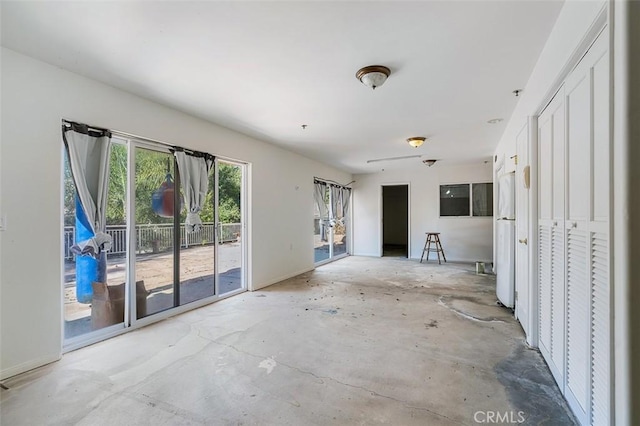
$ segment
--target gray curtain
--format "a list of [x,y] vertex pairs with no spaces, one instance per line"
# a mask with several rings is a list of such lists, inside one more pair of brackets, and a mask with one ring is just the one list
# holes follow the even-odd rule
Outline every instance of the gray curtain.
[[187,215],[185,223],[185,228],[187,232],[191,233],[199,231],[203,225],[199,214],[205,202],[208,189],[209,177],[209,173],[213,165],[213,156],[199,153],[195,154],[189,154],[182,151],[175,151],[174,154],[176,158],[177,162],[181,185],[184,196],[187,209]]
[[350,188],[335,186],[330,186],[331,196],[331,210],[330,214],[331,224],[333,225],[337,223],[344,225],[348,218],[349,210],[349,203],[351,192]]
[[342,211],[343,223],[347,221],[349,217],[350,198],[351,194],[351,189],[349,188],[341,188],[341,199]]
[[77,194],[94,236],[87,240],[78,242],[70,248],[76,255],[88,255],[99,258],[102,251],[108,251],[111,247],[111,236],[105,233],[106,227],[106,208],[109,180],[109,170],[111,139],[111,132],[104,129],[93,128],[83,124],[64,122],[62,130],[63,138],[67,151],[72,175],[76,186]]
[[315,182],[314,185],[314,199],[319,212],[320,220],[319,218],[320,238],[321,241],[327,241],[327,236],[328,218],[329,214],[325,200],[326,185],[321,183]]
[[331,208],[330,215],[330,222],[331,226],[335,226],[336,223],[342,223],[343,216],[342,197],[342,192],[340,187],[334,186],[330,186],[331,199],[330,208]]
[[326,184],[316,183],[314,185],[314,199],[318,208],[319,214],[321,219],[325,219],[329,217],[329,213],[327,209],[325,198]]

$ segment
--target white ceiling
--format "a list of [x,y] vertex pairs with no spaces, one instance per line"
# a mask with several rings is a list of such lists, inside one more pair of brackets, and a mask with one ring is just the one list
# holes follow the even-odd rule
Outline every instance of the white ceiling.
[[[524,87],[562,6],[562,1],[512,1],[372,2],[36,2],[2,2],[1,45],[170,106],[355,173],[421,165],[420,159],[366,164],[369,159],[417,154],[451,163],[489,159],[518,100],[511,92]],[[354,76],[358,68],[374,64],[386,65],[393,71],[386,83],[374,91],[361,84]],[[414,135],[430,138],[421,148],[413,149],[404,140]],[[505,118],[501,124],[489,125],[487,119]]]

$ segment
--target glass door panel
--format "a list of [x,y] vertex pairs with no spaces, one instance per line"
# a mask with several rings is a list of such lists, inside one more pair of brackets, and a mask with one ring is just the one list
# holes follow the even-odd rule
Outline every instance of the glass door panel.
[[242,272],[243,260],[242,230],[243,232],[242,211],[243,166],[236,164],[220,161],[216,161],[218,180],[217,192],[218,242],[217,248],[218,284],[219,295],[242,289],[244,281]]
[[180,304],[182,305],[215,295],[215,217],[214,210],[215,188],[215,172],[212,167],[209,177],[209,186],[205,201],[200,214],[202,222],[202,229],[188,234],[185,230],[186,208],[181,210],[180,227],[181,236],[180,263]]
[[107,220],[106,233],[112,237],[112,248],[98,259],[88,256],[76,256],[70,251],[73,245],[93,236],[92,232],[77,197],[76,188],[68,161],[68,156],[65,152],[64,173],[64,281],[64,338],[68,340],[106,327],[124,322],[126,266],[127,241],[125,208],[127,196],[127,148],[125,144],[114,141],[111,146],[110,157],[109,185],[107,196]]
[[172,154],[136,147],[135,152],[135,216],[136,250],[135,272],[136,282],[136,310],[138,319],[176,306],[174,299],[174,211],[175,200],[174,193],[175,162]]
[[324,186],[324,195],[326,207],[325,210],[328,213],[322,218],[317,205],[314,201],[314,262],[317,263],[329,259],[330,255],[330,245],[329,245],[331,229],[329,226],[329,218],[328,214],[329,210],[329,190],[328,186]]
[[340,220],[333,228],[333,256],[339,256],[347,253],[347,244],[346,242],[347,238],[346,225],[346,221]]

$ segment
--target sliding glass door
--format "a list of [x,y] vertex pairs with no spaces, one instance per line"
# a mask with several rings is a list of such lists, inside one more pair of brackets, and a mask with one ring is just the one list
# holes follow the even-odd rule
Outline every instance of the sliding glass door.
[[[73,254],[70,248],[87,237],[87,227],[78,208],[75,184],[66,155],[64,177],[64,228],[65,258],[64,293],[65,347],[79,347],[84,342],[99,340],[98,330],[117,325],[121,328],[134,326],[138,320],[153,316],[163,317],[171,315],[170,311],[181,306],[200,301],[204,303],[245,290],[244,196],[246,165],[232,161],[218,160],[208,162],[207,191],[200,208],[201,226],[188,226],[186,200],[176,159],[172,149],[162,145],[114,138],[110,146],[109,185],[106,207],[107,223],[105,233],[111,237],[111,249],[102,253],[102,260]],[[106,265],[106,273],[98,274],[100,262]]]
[[169,152],[164,152],[141,148],[135,148],[135,233],[136,247],[135,251],[136,317],[138,319],[175,307],[177,294],[174,281],[176,266],[174,244],[175,215],[181,213],[181,207],[175,208],[176,190],[175,182],[176,170],[173,155]]
[[349,223],[349,206],[351,189],[340,185],[327,183],[316,179],[314,187],[314,260],[317,265],[347,255],[349,250],[347,246]]
[[242,267],[244,258],[243,242],[243,215],[242,190],[244,178],[244,167],[240,164],[224,161],[216,161],[217,179],[217,208],[216,212],[218,227],[217,261],[218,269],[218,294],[223,295],[242,289],[244,280]]
[[64,151],[63,192],[64,220],[63,231],[64,255],[63,298],[64,336],[67,341],[80,340],[83,336],[119,324],[122,328],[125,318],[125,285],[127,269],[126,255],[127,251],[126,203],[127,197],[127,177],[128,169],[126,141],[114,140],[109,149],[109,185],[107,191],[107,228],[112,239],[110,251],[102,254],[99,258],[77,255],[71,248],[94,236],[85,213],[81,205],[70,165],[68,151]]
[[314,260],[316,264],[328,260],[331,256],[331,252],[332,248],[330,243],[331,233],[329,215],[329,186],[316,183],[315,187],[314,220]]

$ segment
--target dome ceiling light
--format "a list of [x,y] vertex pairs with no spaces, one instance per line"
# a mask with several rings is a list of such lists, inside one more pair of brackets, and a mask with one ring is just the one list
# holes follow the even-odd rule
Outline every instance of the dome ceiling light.
[[407,141],[412,147],[417,148],[421,146],[424,142],[427,139],[424,137],[410,137],[412,138],[408,138]]
[[362,83],[371,88],[375,90],[375,89],[383,84],[386,80],[390,74],[390,69],[384,66],[378,65],[370,65],[372,66],[367,66],[357,71],[356,76]]

